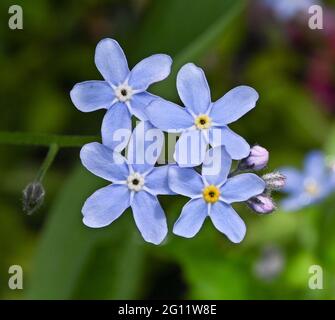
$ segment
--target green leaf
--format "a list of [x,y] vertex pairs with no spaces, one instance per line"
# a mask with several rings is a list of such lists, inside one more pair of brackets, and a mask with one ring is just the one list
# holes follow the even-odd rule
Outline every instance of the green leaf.
[[109,239],[98,244],[96,250],[92,251],[90,258],[87,264],[83,266],[83,271],[73,297],[79,299],[136,299],[142,291],[142,280],[147,270],[145,260],[144,250],[147,245],[139,235],[129,209],[121,218],[120,224],[114,223],[112,227],[107,229],[110,233]]
[[142,57],[152,54],[153,50],[170,54],[174,58],[172,73],[168,79],[163,82],[156,85],[156,90],[152,90],[157,94],[162,94],[167,99],[172,99],[176,98],[175,79],[176,75],[181,66],[189,62],[195,62],[212,46],[223,36],[227,33],[234,31],[232,23],[236,17],[240,14],[245,6],[245,0],[209,0],[205,2],[189,0],[179,1],[181,0],[161,1],[155,1],[153,9],[136,40],[136,50]]

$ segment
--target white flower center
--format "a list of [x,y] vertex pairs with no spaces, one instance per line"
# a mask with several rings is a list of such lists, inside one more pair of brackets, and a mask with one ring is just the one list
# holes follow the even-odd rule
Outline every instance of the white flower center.
[[132,191],[140,191],[143,187],[145,182],[144,177],[140,174],[136,172],[128,176],[127,180],[127,184],[128,188]]
[[130,100],[132,98],[133,94],[133,89],[127,84],[124,84],[120,85],[114,89],[115,95],[117,99],[121,102],[125,102]]

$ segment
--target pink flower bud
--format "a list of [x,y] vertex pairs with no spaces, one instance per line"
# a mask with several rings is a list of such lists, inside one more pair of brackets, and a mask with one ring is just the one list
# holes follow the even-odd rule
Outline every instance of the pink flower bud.
[[264,195],[266,194],[261,194],[261,195],[254,197],[248,200],[247,203],[250,208],[257,213],[262,214],[268,214],[273,212],[276,208],[275,204],[270,196]]
[[241,161],[239,165],[239,169],[244,170],[255,170],[257,171],[262,169],[265,168],[268,162],[269,158],[269,152],[264,148],[258,145],[255,145],[255,146],[251,148],[249,156]]

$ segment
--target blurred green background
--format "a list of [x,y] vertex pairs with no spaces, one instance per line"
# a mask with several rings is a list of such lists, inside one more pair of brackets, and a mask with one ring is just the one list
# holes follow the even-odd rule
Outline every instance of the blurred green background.
[[[215,99],[238,84],[252,85],[260,93],[260,100],[255,109],[231,127],[253,144],[258,143],[271,151],[268,172],[284,165],[300,166],[306,152],[312,149],[322,149],[330,156],[335,155],[335,99],[332,95],[335,91],[335,32],[331,25],[328,30],[309,30],[306,20],[283,21],[267,10],[257,1],[225,0],[54,0],[14,1],[23,8],[24,30],[9,30],[8,25],[8,9],[13,1],[2,0],[0,4],[0,119],[0,131],[85,135],[99,135],[103,111],[87,114],[79,112],[71,103],[69,92],[75,83],[101,77],[94,65],[94,50],[98,41],[105,37],[115,38],[125,50],[130,65],[153,53],[168,53],[174,58],[174,70],[169,79],[154,86],[151,91],[178,102],[175,84],[176,71],[186,62],[195,62],[205,70]],[[0,145],[0,297],[4,299],[134,299],[138,298],[205,299],[335,299],[335,198],[331,197],[322,203],[295,213],[278,212],[267,216],[258,216],[242,205],[236,207],[247,225],[247,236],[240,245],[232,244],[208,222],[194,239],[179,238],[170,233],[164,244],[156,246],[145,243],[140,236],[129,211],[108,227],[98,230],[88,229],[81,223],[81,206],[92,192],[107,183],[84,170],[79,161],[79,148],[61,149],[44,180],[46,195],[43,207],[32,216],[24,215],[21,206],[21,192],[34,178],[47,152],[46,147]],[[162,196],[161,200],[171,228],[187,198]],[[23,266],[24,290],[9,290],[8,285],[8,267],[15,264]],[[309,267],[315,264],[321,265],[324,272],[324,290],[312,290],[308,288]],[[335,1],[326,1],[324,7],[332,18]]]

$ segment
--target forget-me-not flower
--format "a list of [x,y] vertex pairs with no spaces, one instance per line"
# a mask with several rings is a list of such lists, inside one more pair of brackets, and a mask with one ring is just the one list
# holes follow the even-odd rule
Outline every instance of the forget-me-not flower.
[[101,109],[106,109],[108,110],[103,120],[102,129],[103,143],[108,146],[114,149],[116,143],[113,137],[114,132],[121,128],[128,129],[130,137],[131,131],[131,115],[134,115],[141,120],[146,120],[146,116],[144,112],[145,107],[153,100],[159,98],[147,92],[148,87],[154,83],[163,80],[170,74],[172,61],[168,55],[162,54],[156,54],[142,60],[130,71],[128,65],[124,52],[117,41],[108,38],[100,41],[96,47],[95,56],[95,63],[97,68],[103,77],[103,81],[94,80],[79,83],[75,85],[70,94],[73,103],[80,111],[89,112]]
[[[96,175],[113,183],[105,187],[98,190],[86,200],[82,210],[84,224],[93,228],[98,228],[106,226],[110,224],[118,218],[128,207],[132,208],[133,215],[135,222],[143,237],[148,242],[158,244],[162,242],[167,233],[167,224],[164,212],[160,204],[157,199],[157,194],[173,194],[168,185],[168,165],[158,167],[154,167],[161,150],[163,143],[164,136],[160,130],[153,128],[149,121],[139,123],[131,136],[128,148],[128,160],[124,158],[121,154],[99,143],[89,143],[82,148],[80,155],[83,165],[90,171]],[[145,134],[150,132],[150,138],[147,139]],[[130,157],[133,160],[140,159],[137,162],[129,161]],[[156,141],[153,142],[153,136],[156,136]],[[155,148],[152,147],[154,142]]]
[[306,157],[304,163],[304,170],[301,172],[293,168],[287,167],[279,169],[281,173],[286,176],[286,184],[282,190],[290,195],[281,202],[283,209],[290,211],[296,210],[318,202],[322,200],[335,190],[335,185],[334,174],[326,164],[325,155],[319,151],[311,151]]
[[[246,232],[246,227],[243,221],[235,211],[231,205],[233,202],[243,202],[263,192],[265,187],[265,182],[255,174],[247,173],[228,178],[232,162],[224,147],[216,147],[209,150],[202,167],[202,176],[192,168],[181,168],[173,164],[169,170],[169,184],[172,191],[190,198],[191,199],[183,208],[180,216],[174,225],[173,232],[177,235],[189,238],[197,234],[207,217],[209,217],[216,228],[227,236],[232,242],[237,243],[242,241]],[[212,166],[219,161],[221,165],[220,170],[218,174],[213,174]]]
[[320,2],[317,0],[263,0],[263,3],[267,6],[271,8],[279,19],[284,20],[288,20],[292,18],[301,13],[308,14],[308,10],[310,6],[314,5],[318,5]]
[[203,162],[208,144],[213,147],[224,145],[230,156],[234,159],[242,159],[248,156],[250,151],[250,145],[241,137],[228,128],[228,124],[232,123],[249,111],[254,108],[259,97],[257,92],[253,88],[246,86],[241,86],[234,88],[217,101],[212,104],[210,90],[205,75],[202,69],[191,63],[188,63],[182,67],[177,76],[177,88],[180,97],[186,108],[184,108],[162,99],[154,101],[146,108],[146,113],[150,122],[156,127],[168,132],[181,132],[182,134],[177,142],[174,157],[177,163],[181,166],[186,167],[197,166]]

